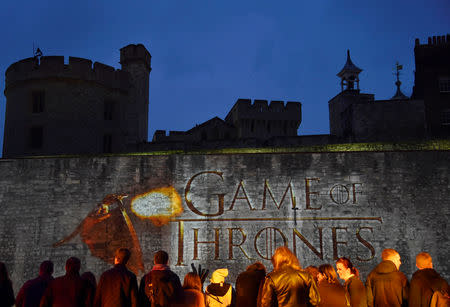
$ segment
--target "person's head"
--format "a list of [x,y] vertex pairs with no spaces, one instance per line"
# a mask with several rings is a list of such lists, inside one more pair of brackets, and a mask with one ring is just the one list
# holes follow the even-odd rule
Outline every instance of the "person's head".
[[249,271],[263,271],[265,275],[266,273],[266,269],[264,265],[260,262],[256,262],[248,266],[246,270]]
[[305,268],[305,272],[306,270],[313,278],[316,282],[317,284],[318,280],[318,275],[319,271],[317,267],[315,266],[309,266]]
[[9,277],[6,267],[6,265],[2,262],[0,262],[0,284],[2,284],[2,283],[10,280]]
[[300,263],[299,262],[297,258],[289,248],[285,246],[281,246],[283,247],[278,247],[275,251],[271,259],[274,269],[274,270],[278,270],[282,268],[283,266],[287,266],[296,269],[301,269]]
[[125,248],[120,248],[116,250],[115,255],[114,264],[121,264],[126,265],[131,255],[131,253],[129,249]]
[[183,288],[186,289],[194,289],[200,291],[202,291],[202,286],[200,278],[196,273],[190,272],[186,274],[183,283]]
[[381,256],[383,261],[389,261],[393,262],[397,269],[398,270],[399,270],[401,263],[401,259],[399,254],[396,250],[392,249],[384,249],[382,252]]
[[420,252],[416,257],[416,265],[419,270],[424,269],[429,269],[433,268],[432,259],[429,253],[424,252]]
[[84,280],[88,281],[95,289],[96,286],[96,280],[95,276],[92,272],[88,271],[86,272],[84,272],[80,277]]
[[154,256],[154,264],[156,264],[167,265],[168,263],[169,258],[168,253],[162,250],[160,250],[156,252]]
[[48,260],[45,260],[47,261],[43,261],[40,265],[39,274],[41,276],[51,276],[53,273],[54,269],[54,265],[52,261]]
[[342,257],[337,260],[336,265],[336,269],[338,274],[341,279],[345,281],[353,275],[359,277],[359,271],[354,267],[352,263],[349,259],[345,257]]
[[66,273],[67,274],[78,274],[81,266],[81,260],[75,257],[71,257],[67,259],[65,267]]
[[210,279],[211,283],[217,283],[221,285],[219,286],[223,286],[225,279],[228,275],[228,269],[224,268],[220,269],[218,269],[213,272],[212,274],[212,278]]
[[319,282],[323,280],[329,283],[339,283],[336,272],[332,265],[328,264],[322,264],[324,265],[320,265],[318,269],[319,273],[318,274],[318,278]]

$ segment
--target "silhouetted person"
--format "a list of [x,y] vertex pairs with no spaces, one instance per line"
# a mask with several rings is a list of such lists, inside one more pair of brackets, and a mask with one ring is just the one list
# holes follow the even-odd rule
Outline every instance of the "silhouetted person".
[[175,273],[171,271],[168,265],[169,259],[167,252],[160,250],[154,254],[154,265],[151,271],[142,277],[139,288],[139,297],[140,307],[166,307],[172,302],[177,301],[180,297],[182,290],[180,279]]
[[87,299],[88,302],[93,306],[94,301],[96,292],[96,287],[97,287],[96,283],[96,279],[94,274],[92,272],[88,271],[86,272],[84,272],[81,276],[81,278],[85,281],[86,285],[89,289],[88,294],[89,292],[89,296]]
[[434,270],[431,256],[425,252],[421,252],[416,257],[416,266],[419,270],[414,273],[411,280],[408,302],[410,307],[426,307],[430,306],[431,300],[434,292],[439,291],[444,294],[448,293],[448,283]]
[[343,286],[339,283],[336,272],[333,267],[329,264],[325,264],[318,267],[318,288],[320,296],[320,300],[319,307],[347,307],[347,303],[346,292]]
[[88,295],[89,297],[88,289],[85,283],[81,278],[79,274],[80,266],[80,260],[75,257],[71,257],[66,262],[65,268],[66,274],[51,281],[45,291],[40,303],[40,307],[82,307],[89,306],[89,302],[87,300]]
[[39,276],[37,278],[29,280],[22,286],[17,295],[15,303],[16,307],[39,307],[41,299],[45,291],[49,284],[53,279],[52,275],[54,268],[53,262],[48,260],[42,262],[40,266],[39,272]]
[[228,269],[222,268],[214,271],[210,280],[211,282],[207,287],[205,291],[205,301],[207,307],[225,307],[229,306],[234,307],[235,305],[236,295],[234,290],[231,284],[225,282],[225,279],[228,275]]
[[173,307],[205,307],[205,298],[201,290],[202,286],[201,280],[199,275],[193,272],[186,273],[183,283],[183,288],[181,297],[178,299],[176,303],[171,303],[170,306]]
[[132,253],[126,248],[120,248],[115,251],[114,267],[104,272],[101,276],[98,284],[94,301],[94,307],[134,307],[138,306],[137,291],[137,280],[135,274],[127,269],[126,265]]
[[256,262],[256,263],[249,265],[245,271],[239,274],[236,280],[236,307],[256,307],[257,305],[258,295],[260,288],[262,289],[266,273],[266,269],[264,265],[260,262]]
[[0,262],[0,307],[9,307],[13,305],[14,303],[14,295],[11,281],[5,265],[3,262]]
[[384,249],[382,252],[382,262],[375,267],[367,277],[366,284],[368,303],[368,307],[379,306],[387,306],[394,307],[407,306],[408,290],[408,281],[405,275],[398,270],[401,264],[401,259],[399,253],[393,249]]
[[262,291],[261,302],[261,307],[271,307],[274,301],[278,307],[291,306],[309,306],[308,304],[315,306],[319,305],[320,299],[316,283],[313,278],[308,272],[301,270],[299,262],[297,258],[285,245],[276,249],[271,259],[274,270],[266,276]]
[[347,295],[351,307],[367,307],[367,302],[366,289],[363,283],[359,278],[359,272],[353,265],[349,259],[344,257],[342,257],[337,260],[336,264],[337,272],[340,278],[345,281],[344,285]]

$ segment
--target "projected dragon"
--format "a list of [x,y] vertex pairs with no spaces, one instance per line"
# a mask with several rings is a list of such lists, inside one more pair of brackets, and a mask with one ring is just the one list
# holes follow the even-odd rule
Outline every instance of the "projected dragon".
[[[137,234],[123,201],[129,195],[125,194],[108,194],[103,199],[101,203],[87,215],[71,234],[52,245],[58,247],[70,241],[79,234],[82,240],[88,247],[92,255],[112,264],[114,263],[114,253],[117,248],[125,247],[131,250],[131,257],[127,265],[136,274],[140,271],[144,271],[144,266],[141,247]],[[181,214],[183,210],[181,203],[181,198],[173,187],[164,187],[155,189],[133,197],[131,203],[131,210],[139,218],[144,220],[149,219],[154,225],[159,227],[168,223],[172,218]]]

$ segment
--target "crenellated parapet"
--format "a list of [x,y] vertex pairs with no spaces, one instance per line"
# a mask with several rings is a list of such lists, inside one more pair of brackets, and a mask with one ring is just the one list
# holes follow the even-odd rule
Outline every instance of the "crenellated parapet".
[[429,37],[428,38],[427,44],[420,44],[420,41],[417,37],[415,40],[415,46],[436,46],[441,45],[450,44],[450,34],[446,34],[448,35],[435,36]]
[[12,64],[8,68],[5,73],[6,90],[18,82],[24,81],[46,79],[64,79],[81,80],[90,82],[94,82],[109,88],[127,91],[130,86],[129,73],[101,63],[96,62],[92,65],[92,60],[75,57],[69,57],[69,64],[64,64],[64,56],[42,56],[39,61],[37,58],[27,58]]
[[226,117],[226,121],[232,121],[236,119],[235,117],[243,118],[266,119],[294,119],[301,120],[301,102],[287,101],[287,102],[275,100],[269,102],[266,100],[255,99],[255,100],[241,98],[237,100],[235,104]]

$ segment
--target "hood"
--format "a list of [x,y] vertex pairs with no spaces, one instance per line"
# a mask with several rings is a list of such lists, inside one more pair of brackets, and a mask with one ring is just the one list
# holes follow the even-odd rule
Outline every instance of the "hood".
[[385,260],[378,264],[374,270],[376,273],[381,274],[386,274],[398,271],[395,265],[392,261],[388,260]]
[[226,276],[228,276],[228,269],[224,268],[220,269],[218,269],[213,272],[212,276],[211,280],[210,278],[211,283],[216,283],[223,284]]

